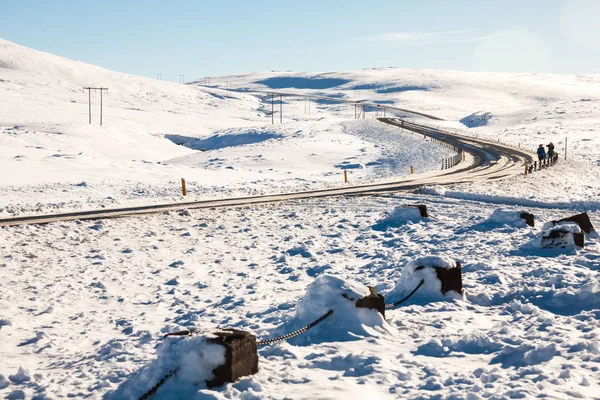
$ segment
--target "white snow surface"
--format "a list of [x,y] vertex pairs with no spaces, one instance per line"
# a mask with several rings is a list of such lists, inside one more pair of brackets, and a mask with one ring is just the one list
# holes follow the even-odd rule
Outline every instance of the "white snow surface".
[[[535,173],[487,183],[427,187],[410,193],[303,201],[229,209],[186,210],[121,219],[0,228],[0,397],[17,399],[118,398],[115,389],[130,387],[134,396],[184,356],[207,345],[201,339],[164,342],[163,334],[183,329],[227,327],[248,330],[264,340],[296,329],[334,307],[334,316],[291,342],[259,348],[259,373],[209,391],[201,383],[212,364],[191,372],[195,377],[167,382],[168,393],[179,391],[189,398],[242,399],[489,398],[600,398],[600,246],[596,237],[586,237],[585,249],[541,249],[530,244],[541,236],[543,223],[587,211],[596,227],[600,225],[600,75],[503,74],[405,70],[392,68],[322,74],[266,72],[211,78],[211,87],[178,84],[122,74],[33,50],[0,39],[0,216],[218,198],[342,186],[344,170],[353,184],[407,177],[411,164],[417,174],[438,170],[441,159],[454,154],[419,137],[372,120],[382,112],[368,108],[366,120],[354,120],[354,106],[285,97],[282,116],[276,103],[272,122],[270,97],[236,89],[280,90],[387,104],[429,113],[445,119],[439,122],[408,116],[411,120],[534,149],[553,140],[561,157],[557,165]],[[340,292],[359,296],[372,285],[391,302],[405,296],[431,268],[415,271],[412,266],[425,256],[462,264],[466,298],[434,298],[436,281],[430,280],[414,297],[382,318],[377,312],[356,309]],[[433,218],[417,219],[403,214],[380,230],[373,228],[404,204],[425,204]],[[88,124],[88,86],[109,88],[103,95],[103,126],[99,126],[99,93],[92,92],[92,125]],[[535,228],[518,225],[512,217],[523,210],[536,216]],[[181,177],[188,181],[188,197],[180,196]],[[568,138],[568,159],[563,158]]]
[[206,389],[206,382],[214,378],[213,370],[219,366],[225,364],[225,348],[217,344],[209,343],[208,339],[214,337],[209,331],[205,333],[197,333],[191,336],[174,336],[166,338],[159,347],[156,359],[129,378],[116,390],[107,394],[105,399],[138,399],[164,377],[173,371],[174,375],[161,386],[159,392],[153,397],[157,399],[172,400],[186,398],[194,398],[201,389]]
[[495,210],[490,216],[487,222],[491,224],[505,225],[519,227],[526,227],[527,225],[525,220],[521,218],[521,214],[527,211],[522,210],[517,211],[501,208]]
[[403,225],[407,223],[413,223],[418,222],[422,220],[419,209],[415,207],[403,206],[398,206],[400,207],[395,207],[393,211],[387,216],[373,225],[373,230],[385,230],[391,227],[397,227]]
[[393,332],[381,314],[375,310],[356,307],[356,301],[370,294],[366,285],[354,281],[344,280],[329,274],[323,274],[310,284],[304,297],[297,304],[295,317],[280,331],[304,327],[330,310],[334,312],[327,320],[296,339],[290,340],[291,344],[304,345],[321,342],[333,342],[349,340],[357,340],[372,336],[376,337]]

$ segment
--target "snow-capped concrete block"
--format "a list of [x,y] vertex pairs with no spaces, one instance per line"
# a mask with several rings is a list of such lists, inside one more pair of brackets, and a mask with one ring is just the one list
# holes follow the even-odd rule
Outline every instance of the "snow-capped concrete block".
[[534,214],[527,212],[521,212],[520,214],[520,218],[524,220],[528,226],[534,227],[535,223],[535,221],[534,223],[535,218]]
[[531,214],[525,211],[514,210],[505,208],[501,208],[494,210],[486,222],[495,226],[507,226],[519,228],[523,227],[523,228],[527,225],[533,226],[534,220],[534,216]]
[[208,340],[209,343],[219,344],[225,348],[225,363],[213,369],[214,379],[205,381],[209,388],[220,386],[228,382],[234,382],[241,377],[255,374],[258,370],[258,362],[257,345],[255,336],[248,332],[234,329],[223,329],[213,332],[215,337]]
[[588,215],[586,212],[580,214],[574,215],[570,217],[561,219],[557,221],[551,221],[555,225],[559,224],[563,222],[573,222],[577,224],[580,228],[583,231],[589,235],[597,237],[598,236]]
[[449,268],[443,267],[438,267],[434,266],[436,273],[437,277],[441,282],[441,291],[444,295],[449,292],[453,291],[459,294],[463,294],[462,279],[462,267],[460,262],[456,262],[454,266]]
[[403,206],[395,207],[394,210],[382,219],[372,226],[372,230],[383,231],[392,228],[400,227],[409,223],[416,223],[423,220],[423,214],[427,214],[427,210],[425,206],[422,207],[418,206],[407,205]]
[[374,287],[368,286],[370,294],[356,301],[356,307],[361,308],[365,308],[377,310],[381,315],[385,317],[385,297],[377,292]]
[[[369,296],[373,296],[373,292],[368,287],[361,283],[350,279],[344,279],[328,274],[322,274],[309,285],[305,295],[298,303],[295,316],[292,320],[288,321],[279,329],[271,334],[275,336],[285,334],[305,326],[323,315],[330,310],[334,310],[331,317],[302,335],[288,341],[293,344],[308,344],[335,341],[355,340],[357,336],[366,337],[377,337],[384,335],[391,334],[393,331],[377,307],[358,307],[357,303],[364,303]],[[377,294],[377,299],[368,300],[372,306],[378,305],[383,306],[385,300]]]
[[584,248],[584,235],[579,225],[573,222],[562,222],[554,227],[542,233],[541,240],[541,244],[542,248],[573,248],[576,246],[580,248]]
[[417,205],[409,205],[409,207],[417,208],[419,210],[420,216],[424,218],[428,218],[429,217],[428,210],[426,205],[419,204]]
[[438,301],[442,300],[455,299],[459,300],[464,299],[464,291],[462,285],[462,268],[460,263],[446,256],[427,256],[412,260],[403,269],[400,277],[394,289],[385,297],[392,303],[414,290],[421,281],[424,281],[423,285],[412,297],[420,302]]

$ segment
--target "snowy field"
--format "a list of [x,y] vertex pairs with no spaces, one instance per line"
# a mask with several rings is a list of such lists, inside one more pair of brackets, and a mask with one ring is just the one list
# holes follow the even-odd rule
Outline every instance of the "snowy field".
[[[536,246],[544,222],[587,211],[600,229],[600,76],[473,73],[384,69],[325,74],[261,73],[210,78],[211,87],[177,84],[121,74],[0,41],[0,218],[46,212],[180,201],[180,177],[188,180],[188,201],[343,186],[343,170],[349,171],[350,183],[374,182],[406,176],[413,165],[417,174],[436,170],[451,151],[373,120],[380,113],[369,109],[365,120],[354,120],[354,106],[315,102],[289,97],[283,106],[283,124],[271,124],[270,100],[247,90],[276,90],[376,102],[426,112],[445,120],[408,119],[531,148],[554,141],[561,158],[557,166],[529,175],[493,182],[424,188],[414,192],[374,197],[323,199],[235,209],[191,210],[125,219],[0,228],[0,396],[11,399],[114,398],[157,356],[164,333],[193,328],[233,327],[250,331],[263,340],[299,327],[315,296],[306,292],[312,283],[329,276],[373,286],[391,302],[406,294],[402,271],[409,262],[428,255],[447,256],[463,264],[464,299],[442,298],[427,284],[402,307],[386,312],[386,321],[374,314],[356,324],[338,313],[297,340],[260,348],[259,373],[211,391],[185,374],[173,378],[152,398],[279,399],[448,398],[452,399],[517,398],[600,398],[600,240],[587,237],[585,249],[544,250]],[[426,204],[435,219],[405,221],[393,210],[405,204]],[[490,216],[499,208],[536,214],[536,228]],[[92,125],[88,124],[88,98],[83,86],[105,86],[103,126],[98,125],[99,94],[92,92]],[[161,378],[137,382],[148,389]],[[568,138],[568,160],[562,159]]]

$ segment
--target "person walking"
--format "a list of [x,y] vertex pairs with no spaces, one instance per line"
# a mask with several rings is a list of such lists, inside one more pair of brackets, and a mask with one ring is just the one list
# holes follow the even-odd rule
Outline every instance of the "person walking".
[[540,164],[541,166],[542,161],[546,156],[546,152],[543,145],[544,144],[540,144],[537,150],[537,152]]
[[552,159],[554,155],[554,146],[553,142],[550,142],[547,146],[548,150],[547,151],[547,155],[549,159]]

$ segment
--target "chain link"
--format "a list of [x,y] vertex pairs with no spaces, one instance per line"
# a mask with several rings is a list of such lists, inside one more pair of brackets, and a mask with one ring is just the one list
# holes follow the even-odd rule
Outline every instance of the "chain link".
[[[276,338],[259,341],[257,342],[257,346],[261,346],[276,343],[290,339],[308,331],[309,330],[322,322],[332,315],[334,311],[330,310],[314,321],[303,327],[295,331]],[[146,400],[151,396],[170,378],[176,374],[180,367],[176,367],[167,374],[154,386],[137,399],[140,400]],[[402,299],[394,303],[385,305],[385,309],[389,309],[394,308],[410,298],[424,283],[424,279],[422,279],[412,292]],[[194,329],[189,331],[179,332],[174,335],[190,335],[194,333]],[[173,336],[173,334],[168,334],[164,337]]]
[[394,308],[398,306],[407,300],[413,295],[415,294],[420,287],[424,284],[425,280],[423,278],[418,285],[406,296],[402,299],[394,303],[388,304],[386,304],[385,309],[390,309]]
[[292,338],[301,334],[307,331],[320,323],[326,319],[333,314],[333,310],[329,310],[329,311],[314,321],[304,327],[299,329],[295,331],[279,337],[271,339],[261,341],[257,342],[257,346],[260,346],[280,342]]
[[161,379],[158,383],[145,393],[137,399],[140,400],[145,400],[147,399],[154,394],[155,394],[158,389],[170,378],[176,374],[180,367],[178,366],[172,370]]

